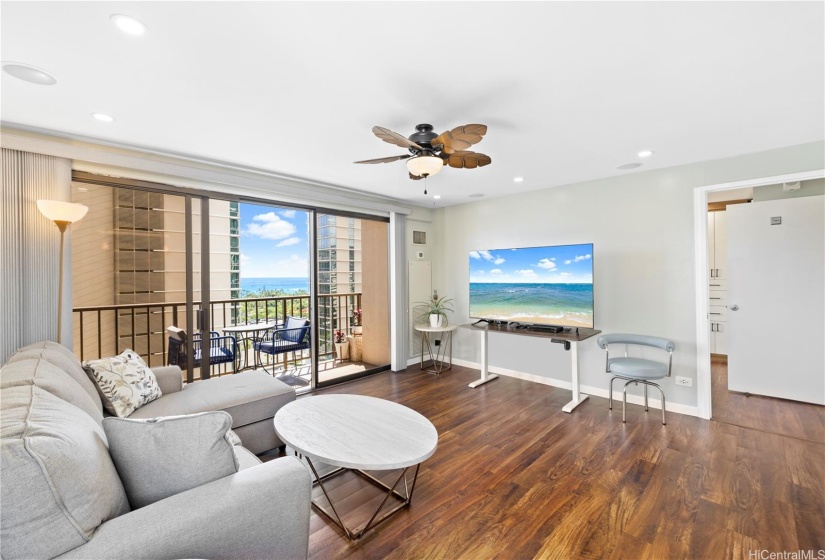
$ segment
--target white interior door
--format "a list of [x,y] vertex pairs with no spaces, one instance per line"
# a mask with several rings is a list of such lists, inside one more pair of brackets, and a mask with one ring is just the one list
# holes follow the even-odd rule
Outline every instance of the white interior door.
[[[825,334],[825,196],[768,201],[729,206],[727,210],[728,240],[728,377],[730,390],[820,404],[825,404],[825,355],[822,350]],[[776,218],[781,218],[781,224],[771,225]]]

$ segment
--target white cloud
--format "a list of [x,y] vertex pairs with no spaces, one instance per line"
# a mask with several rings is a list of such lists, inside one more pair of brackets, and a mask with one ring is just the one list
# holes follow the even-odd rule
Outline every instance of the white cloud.
[[583,260],[586,260],[591,259],[591,254],[585,254],[587,255],[577,256],[574,259],[575,262],[579,262]]
[[476,259],[480,259],[481,257],[481,256],[478,251],[471,251],[469,254],[471,258]]
[[274,212],[264,213],[253,217],[253,222],[249,224],[243,234],[252,235],[263,239],[274,240],[286,239],[296,232],[295,226],[291,223],[284,220]]
[[296,214],[296,210],[283,210],[279,213],[281,213],[281,215],[287,218],[294,218]]
[[524,278],[536,278],[538,277],[535,271],[531,269],[525,269],[521,270],[516,270],[515,273]]
[[490,272],[491,275],[500,275],[502,274],[502,270],[500,269],[494,269],[490,270]]
[[496,258],[492,261],[494,265],[499,265],[505,262],[505,259],[500,257]]
[[279,242],[276,246],[279,247],[284,247],[294,245],[299,243],[300,239],[296,237],[291,237]]
[[267,259],[264,261],[251,261],[248,266],[242,269],[243,277],[261,278],[262,277],[307,277],[309,272],[309,265],[306,256],[292,255],[287,258],[275,261]]
[[242,264],[246,264],[250,262],[251,262],[252,259],[249,256],[242,253],[240,255],[240,263]]
[[573,261],[569,259],[567,260],[565,260],[564,263],[565,265],[569,265],[572,264]]
[[481,257],[488,261],[492,261],[496,258],[488,251],[480,251],[478,252],[481,256]]
[[550,259],[544,258],[546,259],[541,259],[537,264],[537,266],[543,269],[548,270],[552,270],[556,268],[556,263],[552,261],[555,259]]

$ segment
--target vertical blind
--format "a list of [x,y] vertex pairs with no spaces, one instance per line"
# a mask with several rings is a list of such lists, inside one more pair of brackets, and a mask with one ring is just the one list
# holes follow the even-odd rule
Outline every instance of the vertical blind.
[[[39,212],[36,205],[37,199],[70,200],[71,160],[7,149],[2,149],[2,208],[0,212],[0,326],[0,364],[18,348],[33,342],[56,339],[57,331],[58,270],[59,262],[59,232],[56,226]],[[64,277],[63,319],[64,343],[71,348],[71,314],[70,227],[67,231]]]

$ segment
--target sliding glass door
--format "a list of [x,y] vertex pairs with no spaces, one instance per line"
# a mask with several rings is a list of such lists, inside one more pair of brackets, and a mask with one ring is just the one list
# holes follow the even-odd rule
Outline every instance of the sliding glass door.
[[89,206],[89,215],[72,229],[75,352],[83,359],[111,356],[130,348],[140,354],[152,368],[173,363],[182,367],[186,382],[249,370],[262,370],[301,391],[388,369],[390,360],[388,222],[363,216],[324,213],[308,208],[287,207],[256,200],[221,199],[201,192],[145,182],[74,173],[72,200]]
[[325,386],[389,368],[389,347],[388,222],[360,217],[318,213],[316,236],[317,256],[316,261],[318,282],[317,297],[319,343],[318,386]]

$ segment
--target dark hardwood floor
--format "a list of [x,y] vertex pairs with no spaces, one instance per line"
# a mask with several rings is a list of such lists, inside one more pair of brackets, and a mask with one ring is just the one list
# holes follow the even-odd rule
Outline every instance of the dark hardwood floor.
[[714,420],[739,426],[820,443],[825,442],[825,407],[817,405],[775,398],[732,392],[728,390],[727,357],[713,355],[711,362],[712,388],[712,416]]
[[[503,376],[474,390],[466,385],[479,376],[477,370],[457,367],[438,378],[410,368],[407,372],[380,374],[318,393],[353,393],[389,399],[413,408],[430,419],[439,431],[439,448],[422,466],[412,505],[354,543],[313,512],[309,547],[310,559],[363,559],[698,558],[748,558],[749,550],[793,551],[825,548],[825,444],[669,413],[667,426],[662,426],[658,410],[645,414],[640,406],[628,405],[628,424],[621,423],[621,410],[608,412],[606,399],[592,397],[571,414],[560,412],[571,392]],[[350,522],[359,522],[380,497],[374,487],[350,475],[335,479],[334,497],[340,499]]]

